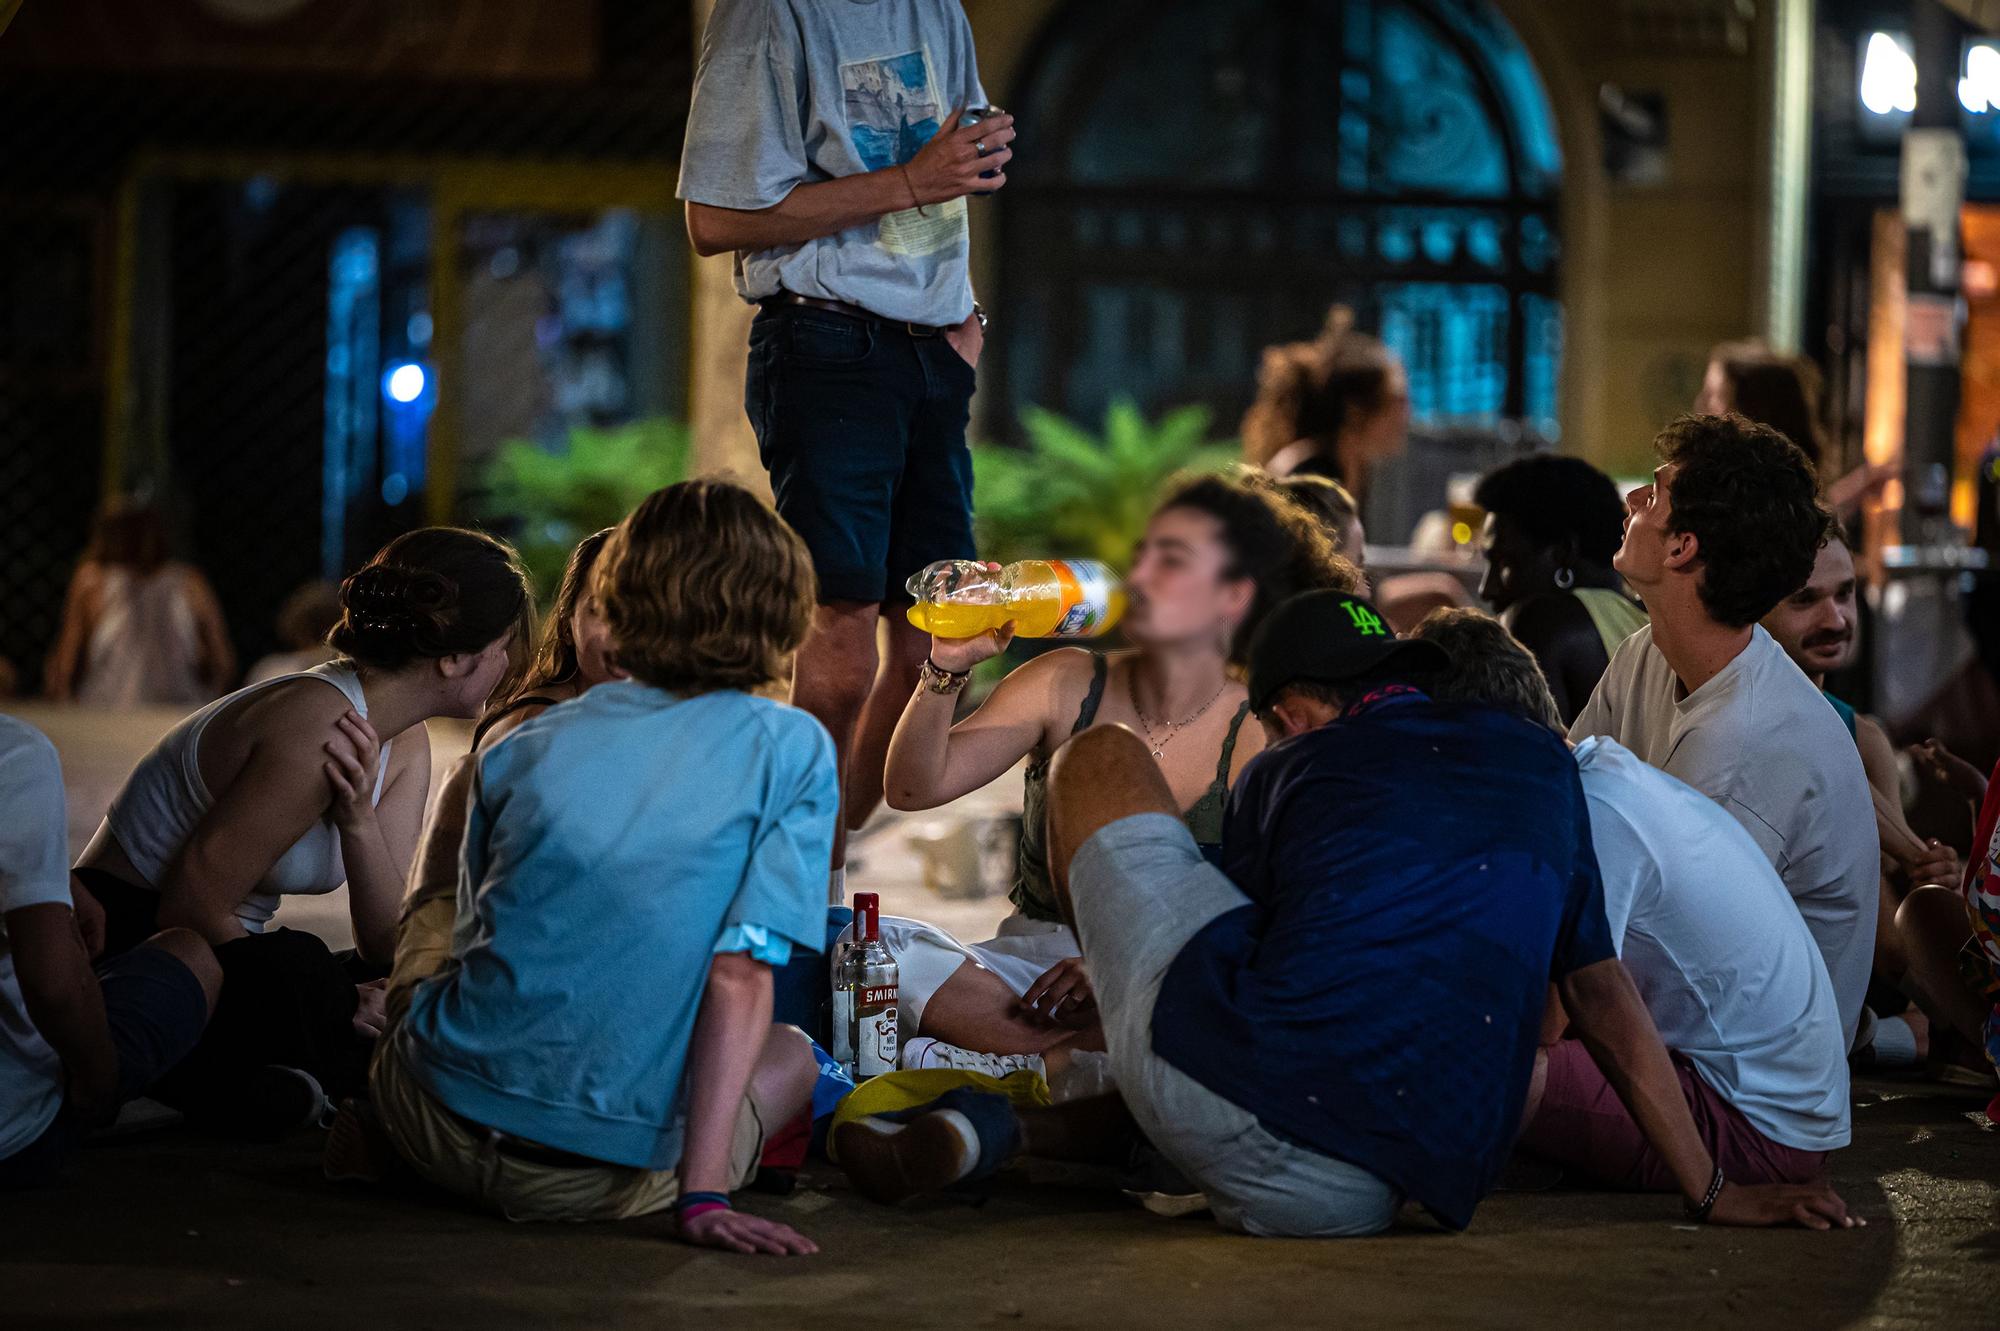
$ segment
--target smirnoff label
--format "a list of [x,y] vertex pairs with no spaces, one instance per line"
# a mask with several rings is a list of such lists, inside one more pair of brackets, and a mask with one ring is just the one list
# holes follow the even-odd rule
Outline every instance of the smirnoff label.
[[855,993],[854,1016],[854,1049],[857,1073],[861,1078],[884,1074],[896,1070],[898,1055],[898,984],[861,985]]

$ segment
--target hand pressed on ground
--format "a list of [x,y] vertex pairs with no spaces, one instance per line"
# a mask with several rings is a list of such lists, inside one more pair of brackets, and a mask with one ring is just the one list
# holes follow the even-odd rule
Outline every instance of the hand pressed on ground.
[[1710,1214],[1711,1223],[1730,1226],[1757,1227],[1792,1225],[1823,1231],[1838,1228],[1865,1227],[1867,1221],[1849,1212],[1845,1202],[1829,1185],[1745,1185],[1725,1184]]
[[681,1238],[690,1244],[746,1254],[793,1255],[813,1255],[819,1251],[817,1244],[786,1225],[732,1209],[717,1209],[704,1212],[680,1224]]

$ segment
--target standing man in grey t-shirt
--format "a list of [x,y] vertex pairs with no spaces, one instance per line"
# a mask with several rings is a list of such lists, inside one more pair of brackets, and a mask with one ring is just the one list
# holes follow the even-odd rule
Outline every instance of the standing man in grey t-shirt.
[[[965,433],[986,321],[971,292],[966,196],[1002,188],[1014,130],[1007,114],[964,115],[985,105],[970,31],[960,0],[717,0],[701,48],[678,188],[695,248],[703,255],[734,251],[738,293],[761,308],[752,326],[745,402],[781,514],[810,547],[820,584],[820,606],[795,668],[792,700],[826,724],[842,762],[845,828],[859,827],[881,799],[886,745],[927,654],[928,640],[901,615],[904,581],[933,560],[973,557],[972,468]],[[833,891],[843,891],[844,834],[835,843]],[[878,619],[889,620],[887,662],[877,656]]]
[[1613,563],[1645,603],[1652,622],[1622,644],[1570,732],[1573,740],[1605,735],[1719,803],[1749,832],[1777,870],[1812,934],[1833,986],[1847,1048],[1853,1048],[1871,970],[1878,911],[1879,848],[1872,800],[1858,752],[1833,708],[1757,621],[1806,580],[1831,524],[1810,461],[1780,433],[1734,416],[1682,416],[1655,441],[1664,461],[1651,483],[1628,494],[1625,535]]

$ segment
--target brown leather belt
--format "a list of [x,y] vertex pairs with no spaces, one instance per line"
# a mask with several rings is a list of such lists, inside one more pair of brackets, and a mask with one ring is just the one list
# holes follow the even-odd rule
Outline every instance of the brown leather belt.
[[603,1169],[619,1168],[604,1161],[553,1148],[499,1131],[445,1108],[446,1113],[477,1140],[490,1140],[498,1152],[526,1162],[551,1167],[574,1169],[591,1168]]
[[805,296],[783,291],[760,302],[763,307],[784,306],[796,306],[828,312],[864,321],[876,326],[902,331],[914,338],[930,338],[943,337],[949,328],[890,319],[851,303]]

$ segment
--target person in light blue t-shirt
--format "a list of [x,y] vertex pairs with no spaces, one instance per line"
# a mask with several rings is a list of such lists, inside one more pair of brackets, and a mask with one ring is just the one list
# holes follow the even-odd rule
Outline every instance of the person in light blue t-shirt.
[[824,875],[839,801],[831,737],[809,714],[752,694],[774,681],[808,629],[815,590],[805,547],[755,496],[726,482],[696,480],[657,491],[614,531],[593,578],[623,680],[604,684],[535,718],[475,758],[448,956],[433,912],[407,913],[389,998],[392,1026],[371,1075],[374,1108],[395,1149],[428,1179],[520,1219],[607,1219],[674,1208],[686,1240],[741,1252],[810,1253],[814,1246],[786,1226],[730,1210],[728,1193],[753,1175],[764,1141],[806,1107],[817,1068],[804,1033],[772,1024],[772,968],[824,943]]

